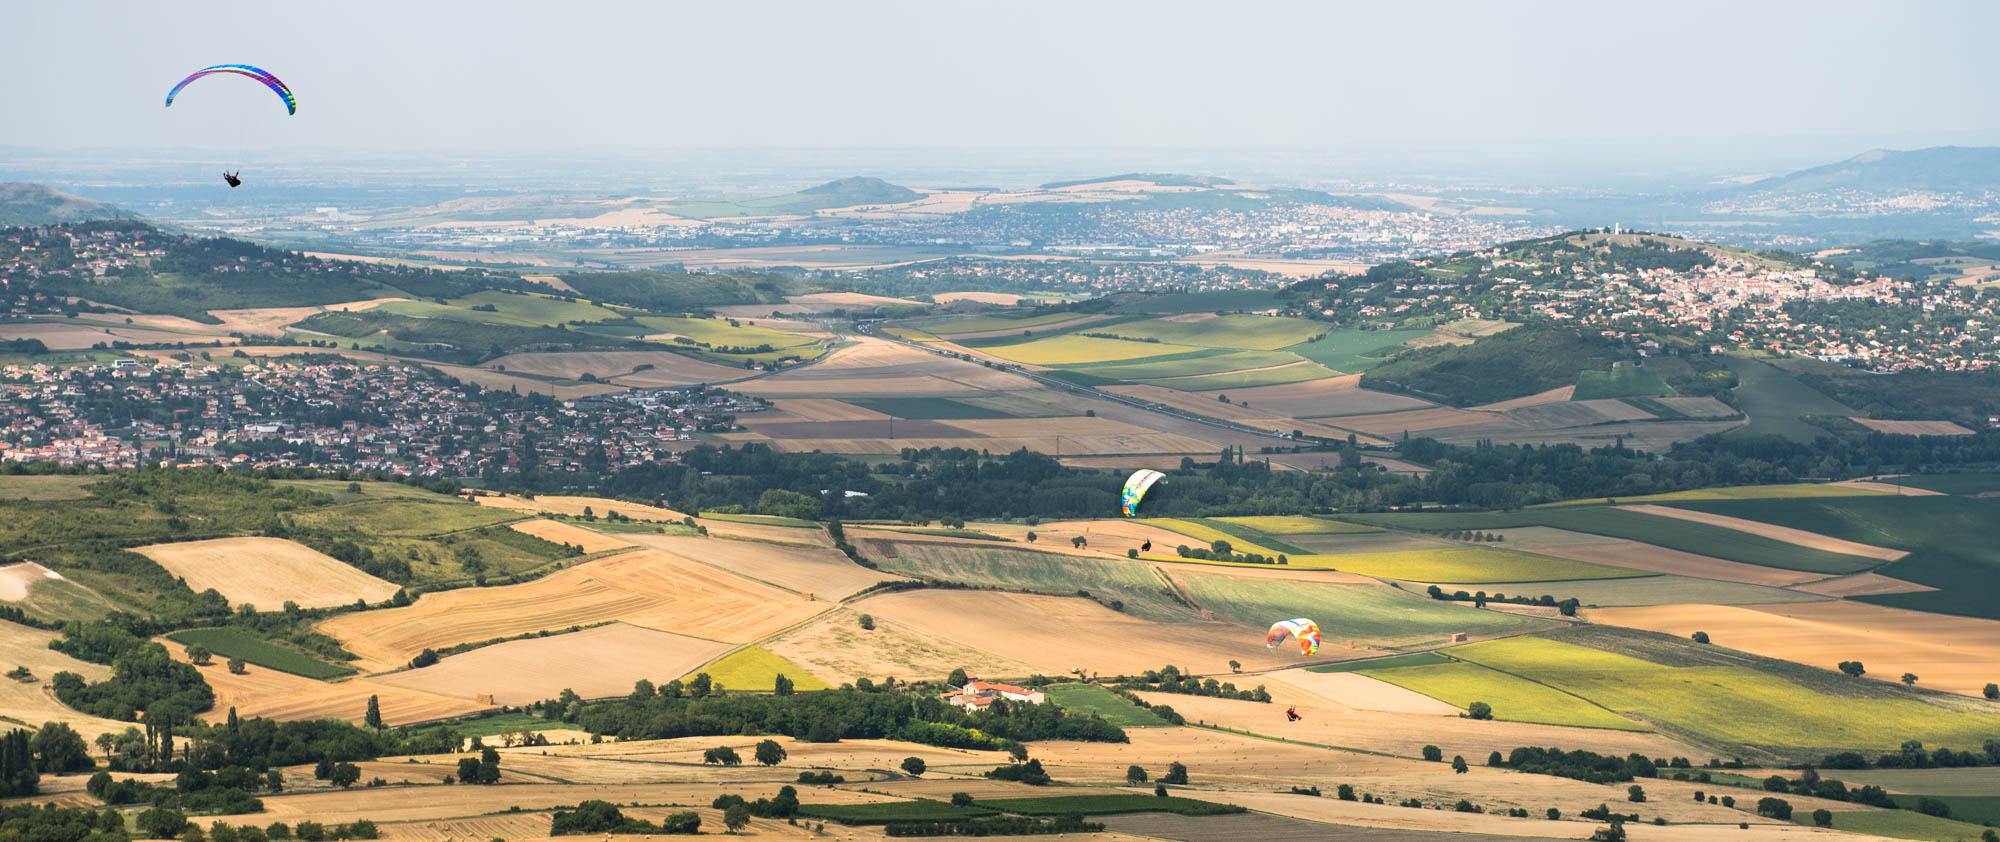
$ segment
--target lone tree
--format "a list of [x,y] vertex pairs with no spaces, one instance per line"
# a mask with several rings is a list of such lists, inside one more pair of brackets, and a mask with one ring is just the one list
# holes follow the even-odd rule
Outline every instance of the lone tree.
[[1469,772],[1469,766],[1461,755],[1455,755],[1452,761],[1451,767],[1456,774],[1464,774]]
[[1901,681],[1907,685],[1914,685],[1920,679],[1916,674],[1909,672],[1905,672],[1901,677]]
[[1466,717],[1477,720],[1489,720],[1493,719],[1493,713],[1490,705],[1482,701],[1474,701],[1469,705]]
[[1188,783],[1188,771],[1186,766],[1178,761],[1170,763],[1168,771],[1159,781],[1166,784],[1184,785]]
[[786,696],[793,695],[794,691],[794,682],[782,673],[779,673],[774,676],[773,687],[773,695],[778,696]]
[[331,783],[344,789],[350,787],[359,780],[360,772],[359,767],[351,763],[339,763],[332,768],[329,778]]
[[756,744],[753,754],[756,761],[765,766],[774,766],[788,758],[788,752],[774,740],[766,739]]
[[1233,659],[1228,661],[1228,665],[1233,673],[1241,673],[1241,665],[1239,661]]
[[247,664],[242,658],[230,658],[227,662],[227,669],[232,674],[240,675],[247,674]]
[[1983,694],[1986,699],[1991,700],[2000,700],[2000,683],[1987,683],[1983,689]]
[[974,800],[970,794],[965,792],[954,792],[950,799],[950,803],[959,807],[968,807],[972,805]]
[[1858,661],[1843,661],[1838,663],[1837,667],[1839,671],[1851,677],[1859,677],[1866,673],[1864,665]]
[[1072,539],[1073,548],[1081,548],[1087,545],[1087,539],[1082,536],[1077,536]]
[[1135,785],[1146,782],[1149,778],[1148,774],[1141,766],[1135,765],[1129,765],[1126,774],[1127,782]]
[[923,759],[912,756],[904,759],[901,764],[900,769],[914,777],[921,777],[926,770],[927,765]]
[[1647,800],[1646,793],[1641,785],[1635,784],[1628,786],[1628,801],[1638,803],[1642,803]]
[[739,802],[731,805],[724,811],[723,822],[728,831],[733,834],[748,825],[751,816],[750,809],[747,804]]
[[1432,762],[1438,762],[1442,760],[1441,749],[1434,745],[1425,745],[1421,751],[1424,760]]
[[196,665],[205,666],[211,664],[213,652],[206,646],[196,644],[188,647],[186,653],[190,662]]
[[380,729],[384,727],[384,722],[380,710],[379,699],[377,695],[372,695],[368,697],[364,719],[365,724],[373,728]]
[[862,614],[859,618],[859,624],[862,629],[867,630],[873,630],[875,627],[874,618],[869,614]]
[[1700,644],[1710,644],[1710,636],[1704,631],[1695,631],[1692,636],[1693,641]]
[[962,668],[955,668],[948,676],[946,680],[947,684],[953,687],[963,687],[969,680],[967,672]]

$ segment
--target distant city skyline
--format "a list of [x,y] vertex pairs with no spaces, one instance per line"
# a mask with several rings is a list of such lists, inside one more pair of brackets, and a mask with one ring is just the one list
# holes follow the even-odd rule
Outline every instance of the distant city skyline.
[[[1071,149],[1082,155],[1117,150],[1283,149],[1316,166],[1406,160],[1415,166],[1616,166],[1625,158],[1658,167],[1720,159],[1782,167],[1825,162],[1873,147],[2000,143],[2000,113],[1982,32],[2000,31],[2000,4],[1967,2],[1614,5],[1576,3],[1264,4],[1111,3],[1067,4],[806,3],[670,4],[632,2],[165,6],[112,3],[30,3],[10,9],[0,62],[12,83],[0,89],[0,149],[241,148],[250,154],[288,150],[523,152],[538,150]],[[282,75],[299,95],[299,115],[289,118],[269,92],[242,78],[208,79],[165,110],[164,91],[193,68],[232,60],[258,64]]]

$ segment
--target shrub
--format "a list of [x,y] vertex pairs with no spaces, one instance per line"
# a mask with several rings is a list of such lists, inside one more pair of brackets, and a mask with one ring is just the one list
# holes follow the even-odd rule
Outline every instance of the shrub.
[[1441,749],[1434,745],[1427,745],[1422,748],[1422,756],[1425,761],[1438,762],[1442,760],[1442,756]]

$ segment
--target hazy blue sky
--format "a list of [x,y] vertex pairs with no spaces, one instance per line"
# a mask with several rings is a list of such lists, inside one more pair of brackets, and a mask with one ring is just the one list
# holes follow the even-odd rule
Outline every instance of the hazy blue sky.
[[[1992,55],[2000,2],[1510,2],[1506,3],[1006,2],[439,2],[127,3],[26,0],[7,5],[0,38],[0,144],[39,147],[289,145],[350,148],[509,149],[548,147],[1339,147],[1556,143],[1659,137],[1725,149],[1733,139],[1807,138],[1835,149],[1898,140],[2000,143],[2000,98]],[[299,115],[287,119],[273,96],[243,78],[210,79],[164,110],[163,93],[187,71],[222,61],[261,65],[283,76],[299,95]]]

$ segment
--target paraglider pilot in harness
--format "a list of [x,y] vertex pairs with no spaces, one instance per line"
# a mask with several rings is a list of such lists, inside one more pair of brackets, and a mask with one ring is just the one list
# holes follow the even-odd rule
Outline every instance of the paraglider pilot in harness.
[[228,184],[231,188],[239,187],[242,183],[239,177],[240,170],[237,172],[223,172],[222,177]]
[[1300,720],[1302,717],[1296,712],[1295,708],[1288,708],[1286,712],[1289,721],[1295,722]]

